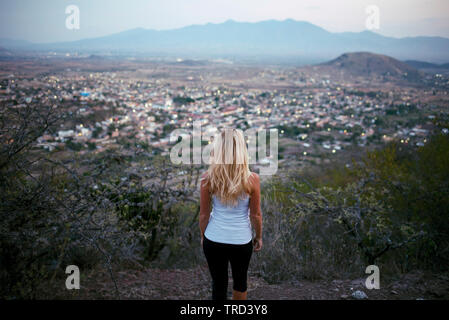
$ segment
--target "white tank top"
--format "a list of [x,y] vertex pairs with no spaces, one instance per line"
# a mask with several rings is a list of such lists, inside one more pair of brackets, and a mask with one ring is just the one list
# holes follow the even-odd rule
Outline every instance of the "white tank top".
[[230,244],[246,244],[252,240],[252,235],[251,224],[249,216],[249,197],[247,194],[245,198],[239,200],[236,206],[230,206],[223,204],[214,194],[212,197],[212,210],[209,221],[204,234],[209,240],[216,242]]

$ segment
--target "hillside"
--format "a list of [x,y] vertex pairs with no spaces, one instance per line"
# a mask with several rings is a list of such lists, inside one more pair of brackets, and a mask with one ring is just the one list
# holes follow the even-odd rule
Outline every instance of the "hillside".
[[449,65],[448,63],[444,64],[436,64],[423,61],[409,60],[403,62],[416,69],[431,70],[445,70],[449,69]]
[[6,49],[2,47],[0,47],[0,57],[8,57],[12,56],[12,53]]
[[[358,290],[365,292],[369,300],[415,300],[419,299],[432,300],[448,299],[449,295],[448,285],[449,279],[446,275],[436,275],[420,271],[405,273],[390,279],[383,279],[380,290],[368,290],[365,285],[366,278],[323,280],[305,280],[272,284],[267,283],[264,279],[250,274],[248,278],[248,299],[253,300],[354,300],[352,294]],[[206,263],[194,268],[169,270],[151,268],[139,270],[126,270],[118,272],[116,279],[121,299],[174,300],[186,299],[201,300],[209,300],[211,296],[211,279]],[[87,278],[88,285],[73,293],[61,287],[50,287],[49,296],[55,297],[59,299],[117,299],[113,283],[105,269]],[[229,278],[228,297],[232,297],[232,277]]]
[[346,53],[331,61],[319,65],[329,70],[337,72],[342,72],[348,75],[362,77],[383,76],[395,79],[405,79],[413,81],[419,80],[421,77],[420,71],[405,63],[388,56],[366,52],[355,52],[353,53]]

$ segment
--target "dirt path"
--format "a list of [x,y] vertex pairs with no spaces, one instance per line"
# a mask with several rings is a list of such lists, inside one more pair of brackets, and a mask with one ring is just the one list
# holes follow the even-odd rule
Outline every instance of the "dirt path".
[[[248,282],[248,299],[259,300],[302,300],[325,299],[352,299],[351,294],[358,289],[364,291],[370,299],[449,299],[449,275],[430,275],[419,272],[415,272],[400,276],[398,279],[387,284],[381,284],[381,290],[366,290],[364,283],[365,279],[320,281],[300,281],[293,283],[285,283],[274,285],[269,284],[259,277],[250,276]],[[199,300],[210,299],[210,278],[207,266],[200,266],[193,269],[185,270],[172,270],[146,269],[141,271],[129,270],[115,273],[117,284],[119,288],[121,299],[190,299]],[[64,289],[59,291],[58,298],[95,299],[116,299],[114,285],[107,272],[98,272],[85,276],[81,281],[81,290],[69,291]],[[232,280],[230,276],[229,291],[231,297]]]

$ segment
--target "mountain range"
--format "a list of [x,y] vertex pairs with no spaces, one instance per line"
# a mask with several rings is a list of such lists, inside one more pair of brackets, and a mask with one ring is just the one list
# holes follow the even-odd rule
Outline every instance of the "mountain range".
[[441,37],[413,37],[399,38],[387,37],[370,31],[333,33],[308,22],[289,19],[283,21],[269,20],[252,23],[229,20],[223,23],[213,24],[195,25],[169,30],[134,29],[106,36],[75,41],[39,44],[16,40],[0,39],[0,46],[10,50],[62,51],[63,52],[72,51],[92,53],[135,54],[193,57],[257,58],[266,57],[302,60],[306,63],[315,63],[333,59],[346,52],[371,52],[391,56],[400,60],[422,60],[434,63],[447,63],[449,59],[449,39]]

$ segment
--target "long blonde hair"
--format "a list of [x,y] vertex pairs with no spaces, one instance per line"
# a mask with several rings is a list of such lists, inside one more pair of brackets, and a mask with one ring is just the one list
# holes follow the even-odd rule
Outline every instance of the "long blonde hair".
[[239,129],[225,128],[221,133],[215,136],[213,143],[211,155],[211,161],[205,179],[209,187],[210,193],[217,196],[222,203],[229,205],[236,205],[239,199],[246,194],[250,195],[251,189],[249,179],[251,173],[249,167],[249,161],[248,152],[243,132]]

